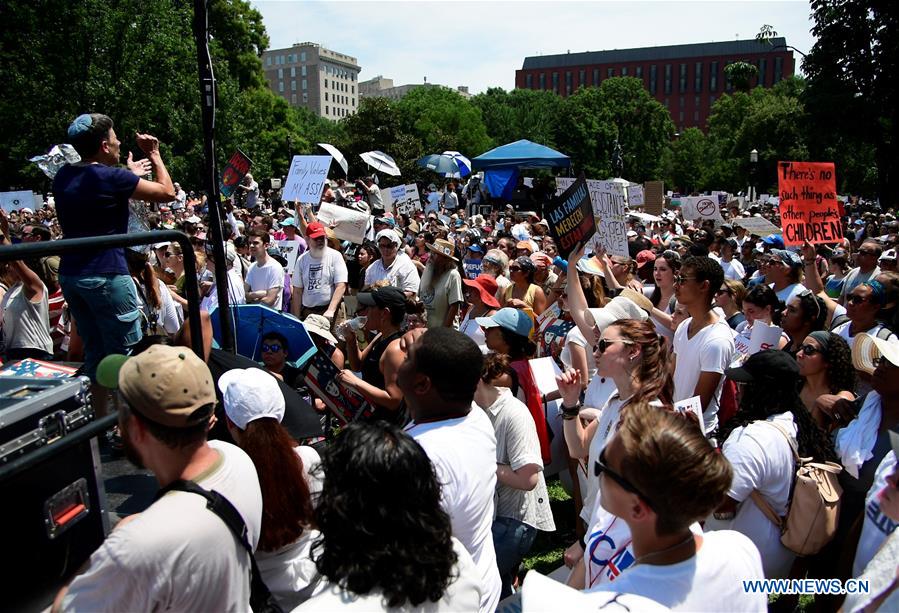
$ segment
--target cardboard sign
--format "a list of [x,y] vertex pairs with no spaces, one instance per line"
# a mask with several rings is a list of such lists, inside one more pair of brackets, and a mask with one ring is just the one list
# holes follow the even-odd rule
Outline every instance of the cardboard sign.
[[700,396],[694,396],[675,403],[673,406],[674,410],[680,413],[691,413],[697,417],[699,426],[700,426],[704,433],[705,429],[701,401]]
[[239,149],[234,152],[223,170],[220,185],[220,194],[226,197],[231,197],[239,184],[249,171],[252,163],[250,159],[242,152]]
[[554,198],[546,211],[546,218],[549,224],[549,230],[555,241],[561,257],[566,258],[578,243],[588,241],[596,232],[596,225],[586,180],[579,178],[570,185],[561,195]]
[[338,239],[360,244],[364,241],[371,216],[367,213],[343,207],[330,203],[323,203],[317,215],[319,222],[332,228],[335,235]]
[[722,220],[717,197],[707,196],[700,196],[696,197],[682,197],[679,199],[681,204],[683,217],[687,220],[703,220],[707,219],[714,220]]
[[793,162],[780,161],[778,165],[778,184],[781,220],[785,245],[801,245],[806,239],[813,244],[838,242],[843,239],[843,235],[836,189],[835,167],[833,163]]
[[372,412],[372,407],[362,395],[338,382],[337,377],[340,371],[327,356],[318,350],[308,364],[304,377],[307,384],[344,425],[360,418],[370,416]]
[[282,201],[287,202],[299,202],[305,204],[319,204],[323,191],[330,165],[333,158],[329,156],[294,156],[291,162],[290,168],[282,194]]
[[529,360],[528,362],[535,384],[543,395],[553,394],[551,393],[558,391],[558,385],[555,378],[563,373],[552,357],[543,357]]
[[774,234],[779,234],[782,230],[767,219],[762,217],[752,217],[750,218],[736,218],[732,221],[732,225],[744,228],[751,234],[755,234],[761,238]]
[[292,274],[297,259],[300,254],[300,248],[302,244],[299,239],[291,240],[283,239],[276,241],[279,252],[287,261],[287,262],[284,268],[287,272]]
[[645,199],[644,194],[644,187],[641,185],[631,185],[626,188],[628,206],[632,208],[640,207],[644,206]]
[[7,213],[24,208],[30,208],[35,211],[35,195],[30,191],[13,191],[11,192],[0,192],[0,207]]
[[422,204],[417,184],[405,184],[405,192],[402,200],[396,203],[396,213],[410,215],[417,210],[422,210]]
[[399,185],[394,187],[386,188],[381,190],[383,204],[385,212],[395,213],[395,204],[405,198],[406,185]]
[[[603,246],[609,255],[628,256],[626,216],[625,209],[625,198],[623,186],[619,183],[611,181],[588,180],[587,184],[597,233],[588,245],[588,249],[596,250],[598,246]],[[570,178],[557,178],[557,187],[564,189],[568,188],[574,180]]]
[[656,215],[660,215],[664,210],[664,181],[648,181],[644,183],[644,212]]

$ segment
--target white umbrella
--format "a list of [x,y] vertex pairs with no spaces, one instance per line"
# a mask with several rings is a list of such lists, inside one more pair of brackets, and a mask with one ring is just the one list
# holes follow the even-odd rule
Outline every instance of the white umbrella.
[[348,163],[343,154],[334,146],[326,143],[318,143],[319,148],[320,147],[330,154],[342,169],[345,175],[348,174]]
[[360,157],[370,166],[376,170],[394,176],[399,176],[401,173],[394,159],[388,155],[380,151],[371,151],[360,154]]

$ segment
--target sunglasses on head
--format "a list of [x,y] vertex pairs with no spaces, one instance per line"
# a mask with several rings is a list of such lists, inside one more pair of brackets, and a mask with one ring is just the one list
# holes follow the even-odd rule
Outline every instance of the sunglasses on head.
[[623,476],[612,470],[606,463],[605,450],[603,450],[594,464],[594,475],[597,477],[604,474],[614,481],[625,490],[629,492],[637,495],[645,501],[650,507],[654,508],[653,503],[635,486]]
[[282,345],[276,342],[271,344],[263,343],[261,346],[262,352],[278,352],[282,350]]

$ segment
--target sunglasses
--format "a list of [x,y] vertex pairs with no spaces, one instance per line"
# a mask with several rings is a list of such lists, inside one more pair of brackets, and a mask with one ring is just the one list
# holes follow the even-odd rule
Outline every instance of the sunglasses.
[[654,508],[653,503],[635,486],[624,477],[611,469],[606,463],[605,450],[603,450],[594,464],[594,473],[596,477],[604,474],[610,478],[627,491],[637,495],[641,498],[652,508]]
[[599,353],[602,354],[608,349],[610,345],[615,343],[630,344],[634,344],[634,342],[629,340],[623,339],[607,339],[601,338],[598,343],[597,348]]
[[164,257],[169,258],[169,257],[173,257],[175,254],[172,252],[167,251],[166,253],[165,251]]
[[279,343],[268,344],[264,343],[261,346],[262,352],[278,352],[282,350],[282,345]]
[[509,266],[509,270],[512,271],[519,271],[523,269],[521,267],[516,265],[517,266]]
[[722,295],[729,294],[729,290],[725,289],[719,289],[716,293],[716,295]]
[[798,351],[802,353],[807,356],[811,356],[822,353],[822,350],[809,344],[804,344],[800,346]]
[[687,281],[696,280],[695,276],[676,275],[673,279],[674,283],[680,285],[684,284]]
[[857,253],[860,255],[873,256],[877,255],[875,251],[867,250],[859,250]]
[[851,294],[847,296],[846,301],[854,305],[859,305],[867,301],[868,298],[857,295]]

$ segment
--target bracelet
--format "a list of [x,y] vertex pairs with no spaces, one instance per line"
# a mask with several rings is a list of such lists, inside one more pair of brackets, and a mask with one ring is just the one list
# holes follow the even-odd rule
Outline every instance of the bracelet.
[[578,417],[582,404],[579,402],[572,407],[566,407],[563,403],[559,409],[559,415],[565,420],[570,420]]

